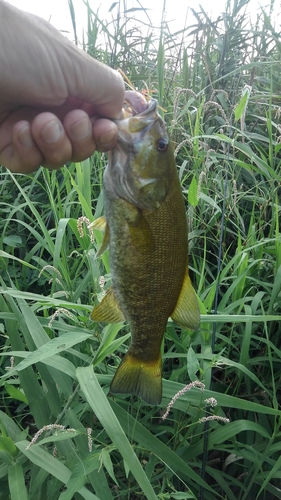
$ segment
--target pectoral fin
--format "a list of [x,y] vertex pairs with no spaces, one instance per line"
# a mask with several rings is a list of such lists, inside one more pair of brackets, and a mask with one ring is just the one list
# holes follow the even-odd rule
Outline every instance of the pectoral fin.
[[91,319],[95,321],[101,321],[111,323],[116,323],[123,322],[125,319],[124,315],[120,308],[117,298],[112,287],[110,287],[102,300],[94,309],[91,314]]
[[133,246],[139,251],[151,252],[154,247],[154,242],[153,235],[148,223],[140,210],[138,217],[133,221],[128,221],[129,232]]
[[100,247],[97,252],[96,257],[100,257],[107,249],[109,245],[110,234],[109,231],[109,227],[107,223],[106,218],[103,216],[100,217],[90,224],[90,227],[95,230],[103,231],[104,232],[104,236]]
[[[153,250],[154,246],[154,240],[152,232],[150,227],[144,215],[142,210],[125,199],[119,198],[114,205],[118,208],[117,216],[123,221],[125,226],[124,229],[129,235],[132,245],[138,254],[139,253],[148,252]],[[126,192],[124,192],[124,197],[126,196]]]
[[101,216],[90,224],[90,227],[95,230],[105,231],[105,230],[107,223],[105,216]]
[[98,250],[96,256],[97,258],[101,256],[107,249],[109,247],[110,235],[108,223],[107,225],[106,223],[104,235],[101,245]]
[[173,320],[181,326],[195,331],[198,327],[200,322],[200,313],[198,303],[195,292],[192,285],[187,268],[183,284],[177,303],[175,310],[171,316]]

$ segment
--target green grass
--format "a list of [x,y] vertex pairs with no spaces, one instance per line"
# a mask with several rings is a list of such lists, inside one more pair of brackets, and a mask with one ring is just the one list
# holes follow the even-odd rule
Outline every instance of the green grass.
[[[199,332],[191,333],[168,321],[163,349],[163,399],[160,407],[151,407],[132,396],[111,398],[109,385],[130,340],[129,324],[101,325],[90,321],[89,315],[101,292],[100,277],[105,277],[105,288],[110,285],[110,270],[107,252],[99,259],[94,258],[103,236],[95,230],[93,242],[87,224],[103,214],[102,175],[107,158],[96,153],[91,159],[50,172],[42,169],[32,175],[20,176],[2,169],[0,175],[0,331],[1,337],[0,500],[143,499],[191,499],[266,500],[280,498],[281,459],[280,394],[281,366],[280,325],[281,318],[280,147],[280,46],[274,25],[275,16],[270,9],[253,20],[246,13],[251,0],[227,2],[224,16],[211,20],[202,9],[195,13],[194,25],[172,34],[163,17],[159,28],[131,21],[133,14],[121,2],[112,7],[111,18],[102,21],[92,5],[87,3],[88,31],[83,43],[89,53],[116,68],[121,68],[137,89],[150,91],[159,101],[176,150],[176,159],[187,208],[191,275],[201,304],[202,317]],[[204,392],[195,387],[177,398],[166,419],[160,419],[174,395],[195,379],[205,383]],[[218,404],[211,408],[205,400],[214,397]],[[39,429],[45,429],[35,442],[29,446]],[[207,416],[214,417],[207,425],[200,420]],[[73,5],[69,1],[71,16],[76,17]],[[219,421],[216,417],[228,418],[230,423]],[[84,233],[76,226],[79,218]]]

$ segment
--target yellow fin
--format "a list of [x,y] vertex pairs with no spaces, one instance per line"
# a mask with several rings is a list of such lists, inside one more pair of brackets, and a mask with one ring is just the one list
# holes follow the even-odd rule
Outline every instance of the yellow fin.
[[107,223],[105,216],[101,216],[91,223],[89,227],[90,227],[95,230],[104,231],[106,231],[105,230]]
[[117,298],[112,287],[110,287],[102,300],[93,310],[90,316],[92,320],[97,321],[101,321],[111,323],[116,323],[123,322],[125,319],[124,315],[120,308]]
[[107,249],[109,245],[110,237],[109,227],[106,223],[104,235],[101,245],[98,250],[96,256],[97,258],[101,256]]
[[191,282],[187,268],[183,284],[177,303],[176,307],[174,311],[171,316],[173,320],[181,326],[195,331],[198,327],[200,322],[200,313],[197,298]]
[[95,230],[103,231],[104,232],[104,236],[100,247],[97,252],[96,256],[97,258],[101,256],[107,249],[109,245],[110,236],[109,229],[106,219],[104,216],[100,217],[90,224],[90,227]]
[[127,353],[123,359],[112,381],[110,389],[112,393],[127,394],[134,394],[143,399],[147,403],[153,405],[160,404],[162,397],[162,379],[161,375],[162,363],[160,353],[158,360],[151,362],[146,362],[135,357],[128,353]]

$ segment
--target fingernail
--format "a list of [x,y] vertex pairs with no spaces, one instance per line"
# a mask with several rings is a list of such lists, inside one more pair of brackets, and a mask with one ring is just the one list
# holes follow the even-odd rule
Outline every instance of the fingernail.
[[91,127],[89,121],[89,119],[85,117],[85,118],[80,119],[82,120],[76,122],[70,127],[70,131],[73,139],[80,140],[82,140],[89,136],[91,132]]
[[30,127],[31,126],[27,125],[26,126],[22,128],[18,134],[18,139],[21,145],[25,148],[30,148],[34,145],[30,132]]
[[51,144],[56,142],[61,138],[63,134],[63,130],[62,125],[58,122],[54,120],[52,120],[43,128],[41,132],[41,136],[46,143]]

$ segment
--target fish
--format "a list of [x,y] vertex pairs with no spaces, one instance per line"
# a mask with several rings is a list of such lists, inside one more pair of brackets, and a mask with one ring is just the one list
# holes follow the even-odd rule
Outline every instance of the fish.
[[103,177],[104,208],[105,216],[96,220],[93,224],[93,229],[104,229],[104,236],[98,256],[108,248],[112,285],[99,304],[95,306],[91,314],[91,320],[112,323],[128,320],[131,330],[131,343],[112,380],[110,390],[112,394],[133,394],[143,399],[147,404],[154,405],[160,404],[162,399],[162,369],[161,346],[169,316],[180,326],[193,330],[199,328],[200,314],[197,298],[189,276],[188,259],[188,231],[185,204],[175,162],[173,149],[164,121],[157,111],[157,102],[154,98],[147,102],[142,95],[134,91],[126,91],[125,101],[129,108],[124,119],[114,121],[118,128],[118,137],[116,147],[109,152],[109,161]]

